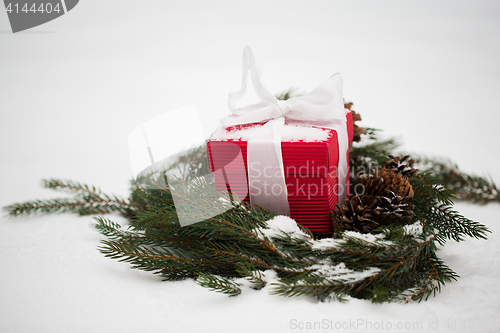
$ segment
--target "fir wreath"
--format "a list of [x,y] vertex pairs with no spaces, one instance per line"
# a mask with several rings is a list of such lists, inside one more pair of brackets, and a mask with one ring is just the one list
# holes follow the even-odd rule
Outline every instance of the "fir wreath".
[[[71,181],[52,179],[43,181],[43,187],[75,194],[72,198],[31,201],[12,205],[4,208],[12,217],[29,215],[68,212],[83,215],[100,215],[118,211],[131,222],[127,229],[103,216],[95,216],[95,228],[107,238],[100,243],[99,250],[107,257],[130,263],[133,268],[154,272],[166,280],[195,279],[201,286],[233,296],[240,294],[244,288],[261,289],[270,283],[273,293],[284,296],[311,295],[321,300],[345,300],[351,297],[368,299],[373,302],[426,300],[437,293],[443,285],[459,277],[437,255],[438,248],[449,240],[462,241],[466,237],[485,239],[489,231],[484,225],[466,218],[453,210],[453,200],[457,198],[479,202],[500,201],[500,194],[494,183],[482,177],[466,175],[450,162],[421,157],[416,161],[392,156],[398,145],[393,139],[381,140],[376,129],[358,127],[354,124],[354,142],[350,150],[350,166],[358,172],[351,172],[351,184],[362,184],[366,190],[363,194],[354,196],[343,205],[339,205],[331,212],[335,235],[315,235],[292,220],[242,203],[219,215],[185,227],[180,227],[171,192],[175,190],[158,184],[166,174],[157,174],[146,179],[150,186],[143,188],[133,181],[130,198],[126,199],[104,194],[97,188]],[[178,161],[190,171],[185,174],[194,177],[208,173],[206,150],[199,147]],[[196,189],[204,194],[204,205],[214,205],[213,189],[204,181],[195,182]],[[199,199],[196,204],[199,210],[204,211]],[[360,116],[354,113],[354,121],[361,120]],[[179,193],[190,189],[176,188]],[[291,93],[279,96],[284,99]],[[421,170],[413,169],[415,163]],[[362,170],[374,170],[363,174]]]

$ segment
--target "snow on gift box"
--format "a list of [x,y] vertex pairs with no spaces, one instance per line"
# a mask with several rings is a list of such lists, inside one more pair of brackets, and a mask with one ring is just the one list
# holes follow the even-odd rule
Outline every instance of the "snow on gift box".
[[[344,108],[342,93],[342,80],[339,74],[334,75],[307,96],[293,97],[285,101],[279,100],[266,90],[260,80],[260,75],[251,50],[246,46],[243,57],[244,71],[242,90],[229,95],[229,105],[233,114],[222,120],[220,126],[207,143],[211,171],[223,170],[215,174],[215,183],[218,190],[230,192],[237,195],[239,199],[293,218],[299,223],[316,233],[331,233],[330,213],[337,202],[344,202],[347,192],[349,175],[348,166],[348,144],[353,138],[351,110]],[[236,103],[245,95],[248,75],[250,71],[255,92],[262,101],[236,110]],[[235,156],[240,151],[244,161],[244,167],[236,164],[230,165]]]

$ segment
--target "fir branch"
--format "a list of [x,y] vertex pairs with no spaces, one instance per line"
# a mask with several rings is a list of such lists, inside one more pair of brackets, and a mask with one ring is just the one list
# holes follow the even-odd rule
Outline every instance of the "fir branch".
[[51,179],[42,180],[43,187],[50,189],[72,193],[78,193],[90,195],[94,195],[98,196],[101,194],[101,190],[95,187],[69,180]]
[[42,180],[44,187],[60,191],[64,191],[76,193],[72,198],[59,198],[44,200],[35,200],[22,203],[18,203],[4,207],[3,210],[7,212],[9,216],[13,217],[62,213],[74,213],[81,216],[86,215],[92,215],[105,214],[115,212],[119,212],[129,217],[134,216],[136,208],[126,201],[116,196],[104,194],[98,188],[71,181],[65,181],[56,179]]
[[429,296],[434,296],[441,291],[441,287],[447,283],[458,280],[459,276],[447,266],[445,265],[443,261],[436,256],[433,255],[426,259],[427,269],[427,274],[422,277],[418,284],[414,287],[404,291],[395,298],[406,303],[410,301],[415,301],[419,302],[428,300]]
[[278,283],[273,290],[272,294],[277,295],[290,297],[297,296],[313,296],[317,298],[322,301],[331,300],[336,300],[342,302],[346,302],[348,298],[347,297],[348,295],[343,292],[345,286],[338,284],[316,283],[318,284],[296,284]]
[[447,205],[452,205],[455,198],[454,193],[441,184],[437,178],[429,171],[419,171],[411,180],[411,184],[414,190],[418,195],[415,200],[424,200],[428,203],[432,203],[434,202],[441,203]]
[[201,257],[192,252],[186,251],[181,251],[170,248],[166,248],[159,246],[144,246],[126,242],[102,240],[101,246],[97,249],[107,257],[123,262],[127,262],[131,264],[132,268],[148,271],[161,275],[166,280],[180,280],[188,278],[195,278],[201,272],[213,273],[223,271],[220,266],[225,266],[225,264],[212,259]]
[[255,290],[260,290],[266,286],[267,285],[267,281],[265,280],[263,276],[263,272],[257,269],[253,266],[248,264],[243,263],[238,265],[237,271],[240,276],[245,277],[250,284],[250,287]]
[[107,238],[113,240],[118,240],[122,242],[126,242],[137,245],[156,244],[156,240],[152,239],[144,233],[135,231],[131,232],[122,230],[121,225],[106,218],[100,216],[98,217],[94,217],[95,222],[93,225],[96,230]]
[[478,176],[465,173],[458,168],[457,164],[449,160],[438,158],[433,158],[422,156],[417,157],[417,163],[421,169],[427,170],[440,184],[442,184],[455,194],[458,199],[484,204],[490,202],[500,202],[500,191],[498,186],[492,180],[485,177]]
[[[394,224],[377,228],[372,236],[346,231],[336,239],[329,238],[318,240],[306,228],[298,227],[296,232],[288,233],[270,228],[267,222],[275,216],[274,212],[258,209],[244,203],[238,204],[230,197],[219,197],[206,181],[197,177],[207,171],[206,150],[199,149],[177,159],[183,164],[178,184],[172,188],[166,180],[166,173],[162,171],[144,177],[140,183],[133,181],[131,194],[128,201],[101,193],[100,189],[71,181],[49,180],[44,182],[44,187],[74,193],[74,198],[36,201],[13,205],[5,208],[12,217],[40,213],[70,212],[80,214],[102,214],[114,211],[120,212],[129,218],[130,226],[126,231],[117,223],[103,217],[95,217],[95,227],[105,238],[98,249],[107,257],[128,263],[134,268],[152,272],[167,280],[194,278],[201,286],[233,296],[241,293],[244,279],[255,289],[261,289],[270,283],[274,294],[286,296],[307,295],[323,300],[337,299],[341,301],[353,297],[379,302],[402,300],[424,300],[438,292],[442,286],[458,277],[437,255],[437,244],[443,244],[450,239],[460,241],[467,237],[485,239],[489,230],[479,223],[466,218],[452,209],[455,191],[447,189],[442,173],[429,170],[417,172],[412,179],[414,214],[414,225]],[[367,128],[364,143],[352,145],[351,164],[358,172],[366,173],[382,165],[397,146],[395,139],[380,140],[376,130]],[[181,227],[178,214],[192,214],[197,217],[204,216],[198,223]],[[192,212],[178,213],[173,198],[174,194],[183,198],[188,207],[194,207]],[[272,283],[263,275],[270,270],[276,275],[276,282]],[[486,185],[478,180],[463,176],[467,182],[475,182],[476,189]],[[221,212],[214,216],[205,212],[213,212],[214,206],[219,206]],[[189,194],[198,193],[195,199]]]
[[438,230],[438,240],[442,245],[448,239],[452,239],[456,241],[463,241],[465,236],[481,239],[487,239],[486,234],[490,232],[488,228],[481,224],[466,218],[451,208],[453,203],[454,195],[451,191],[439,183],[439,180],[428,170],[416,174],[411,181],[411,183],[415,191],[415,196],[413,198],[415,217],[431,227]]
[[241,284],[237,283],[232,280],[228,278],[204,273],[200,273],[198,277],[195,281],[201,286],[209,289],[215,291],[226,294],[230,296],[236,296],[241,294]]
[[457,241],[463,241],[465,236],[468,236],[472,238],[483,239],[487,239],[487,233],[491,232],[487,227],[475,221],[468,219],[447,205],[432,206],[432,219],[430,219],[430,225],[436,228],[443,237]]
[[75,213],[82,216],[85,215],[93,215],[110,213],[116,211],[121,212],[128,211],[129,207],[127,206],[124,207],[123,203],[105,199],[96,201],[95,199],[87,197],[77,197],[75,198],[68,198],[30,201],[22,203],[10,205],[3,208],[11,217],[17,217],[33,215],[41,215],[63,213]]
[[293,97],[297,97],[302,95],[303,94],[299,93],[297,88],[293,88],[286,90],[276,95],[276,98],[279,100],[287,100]]

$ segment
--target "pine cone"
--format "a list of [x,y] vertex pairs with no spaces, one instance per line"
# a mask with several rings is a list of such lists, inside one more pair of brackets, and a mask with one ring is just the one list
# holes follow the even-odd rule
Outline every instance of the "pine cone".
[[356,196],[350,199],[346,199],[346,204],[341,207],[337,205],[332,214],[332,220],[334,233],[337,233],[349,230],[365,233],[371,232],[381,225],[390,225],[394,223],[403,224],[409,223],[412,219],[414,214],[413,211],[414,207],[411,203],[414,193],[413,189],[410,183],[410,179],[417,170],[411,168],[413,160],[406,161],[409,155],[402,158],[390,156],[393,160],[385,163],[385,167],[377,170],[375,174],[366,174],[358,177],[358,183],[364,185],[365,193],[362,197]]
[[369,207],[365,211],[366,216],[380,225],[389,225],[395,223],[400,223],[404,224],[408,223],[412,220],[414,207],[411,203],[411,197],[398,195],[397,190],[391,188],[385,195],[377,197],[374,203]]
[[334,233],[339,233],[345,231],[354,231],[364,233],[368,233],[380,226],[376,221],[371,220],[369,214],[365,214],[365,209],[373,204],[374,200],[373,196],[364,196],[360,198],[359,196],[355,196],[350,199],[346,199],[346,204],[341,207],[337,204],[332,214],[332,220]]
[[410,204],[415,193],[410,183],[409,178],[405,177],[400,173],[393,169],[382,169],[376,171],[375,175],[363,175],[358,178],[358,183],[364,185],[365,189],[365,196],[374,197],[373,201],[369,206],[365,207],[363,217],[380,225],[389,225],[395,223],[407,223],[411,221],[413,217],[413,210],[414,206]]
[[389,155],[387,156],[393,160],[385,162],[384,168],[387,170],[393,170],[397,173],[402,175],[404,177],[410,178],[415,174],[418,169],[414,169],[413,170],[412,165],[415,161],[412,159],[406,161],[410,156],[411,155],[407,155],[402,158],[400,157],[394,157],[393,155]]
[[353,104],[354,103],[350,102],[348,103],[344,103],[344,108],[351,110],[353,122],[353,142],[359,142],[361,139],[361,134],[365,134],[365,129],[356,125],[356,121],[358,121],[362,120],[360,115],[353,110],[351,108]]
[[362,175],[358,177],[358,183],[364,185],[365,193],[376,197],[386,195],[387,192],[391,190],[391,186],[396,191],[398,195],[402,196],[406,196],[411,198],[414,196],[414,192],[410,183],[409,180],[399,173],[397,173],[393,170],[382,169],[377,171],[375,175],[368,174]]

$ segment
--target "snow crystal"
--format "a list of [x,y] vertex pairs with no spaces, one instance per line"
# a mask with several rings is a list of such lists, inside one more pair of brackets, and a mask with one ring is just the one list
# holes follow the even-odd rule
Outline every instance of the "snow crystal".
[[313,241],[311,248],[314,250],[322,251],[340,249],[341,247],[345,242],[345,241],[346,240],[342,239],[325,238],[315,241]]
[[259,228],[259,232],[268,238],[279,236],[283,231],[292,237],[306,238],[310,238],[300,229],[295,220],[287,216],[282,215],[278,215],[271,219],[266,222],[269,228],[267,229]]
[[387,236],[386,235],[385,233],[375,234],[363,234],[358,232],[352,231],[345,231],[344,233],[344,237],[353,239],[361,241],[367,243],[372,243],[372,245],[378,244],[387,246],[391,246],[395,245],[395,243],[391,241],[385,240],[383,239]]
[[[264,288],[268,290],[268,294],[271,293],[270,285],[279,281],[278,275],[275,270],[269,269],[264,271],[256,271],[252,272],[252,276],[256,279],[264,281],[266,284]],[[254,284],[246,277],[242,277],[240,278],[234,279],[234,282],[239,284],[241,289],[242,293],[246,293],[250,292],[254,290]]]
[[386,235],[384,233],[378,234],[362,234],[358,232],[352,231],[345,231],[343,236],[346,236],[350,238],[354,238],[365,241],[371,243],[379,241],[385,238]]
[[410,236],[419,236],[422,234],[423,230],[423,226],[420,221],[418,221],[410,225],[405,225],[403,228],[404,234]]
[[262,280],[269,284],[278,282],[279,280],[278,276],[275,270],[269,269],[264,271],[262,271],[260,276]]
[[316,270],[317,273],[323,276],[330,281],[335,282],[350,283],[354,283],[362,280],[372,276],[376,274],[381,271],[379,268],[373,267],[366,270],[358,271],[351,270],[346,267],[345,263],[340,263],[336,265],[332,265],[332,263],[328,261],[318,264],[312,265],[311,268]]
[[436,190],[442,190],[440,191],[447,189],[441,184],[435,184],[434,187]]
[[[313,142],[326,141],[330,135],[330,131],[325,129],[308,126],[292,125],[286,124],[282,131],[281,140],[284,142],[295,142],[299,141],[306,142]],[[248,141],[251,139],[266,137],[269,132],[259,124],[243,128],[227,130],[226,128],[219,127],[211,137],[212,140],[237,140]]]
[[274,229],[278,229],[282,230],[286,232],[293,232],[300,229],[299,228],[296,222],[296,221],[287,216],[281,215],[276,216],[267,222],[270,228]]

